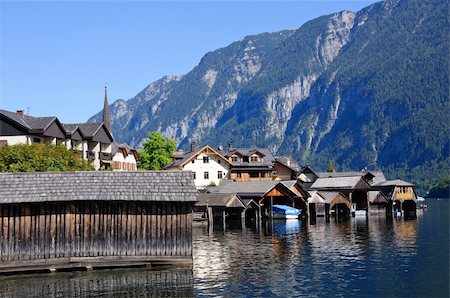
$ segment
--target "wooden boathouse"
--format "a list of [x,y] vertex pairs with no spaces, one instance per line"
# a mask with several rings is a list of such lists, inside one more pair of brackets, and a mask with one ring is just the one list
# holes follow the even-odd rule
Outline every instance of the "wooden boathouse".
[[41,270],[93,269],[101,267],[144,266],[159,264],[192,264],[192,208],[196,201],[197,194],[191,172],[141,171],[133,172],[59,172],[7,174],[0,174],[0,275],[8,272]]

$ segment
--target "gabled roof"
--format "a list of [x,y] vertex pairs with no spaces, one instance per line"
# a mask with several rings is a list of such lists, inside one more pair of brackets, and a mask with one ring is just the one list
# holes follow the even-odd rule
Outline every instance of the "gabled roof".
[[47,172],[25,173],[0,173],[0,204],[30,202],[43,202],[66,201],[97,200],[149,201],[196,202],[197,192],[190,172],[144,171],[129,171],[125,172],[115,171],[108,172],[102,171],[93,171],[91,172]]
[[228,183],[221,183],[217,188],[216,192],[230,194],[228,193],[245,194],[249,194],[262,195],[266,193],[272,189],[276,185],[282,182],[278,181],[261,181],[241,182],[237,182],[231,181]]
[[382,182],[373,185],[376,186],[408,186],[413,187],[414,185],[415,184],[398,179],[396,180],[390,180]]
[[370,172],[364,171],[347,171],[345,172],[317,172],[316,175],[320,178],[342,177],[351,177],[358,176],[363,177],[367,180],[371,180],[376,176]]
[[278,185],[291,192],[293,196],[298,196],[291,189],[297,182],[296,180],[288,181],[274,181],[276,180],[268,181],[262,181],[240,182],[230,181],[223,180],[220,185],[216,187],[212,191],[216,193],[228,194],[232,193],[240,195],[247,195],[262,196],[269,192]]
[[260,166],[272,166],[275,161],[275,159],[269,149],[265,148],[234,148],[230,149],[226,149],[218,150],[223,156],[227,158],[234,154],[238,153],[242,156],[247,157],[249,157],[256,152],[259,152],[260,154],[264,159],[264,161],[255,163],[255,162],[251,163],[247,162],[233,162],[233,166],[250,166],[254,164],[258,164]]
[[369,191],[368,194],[368,198],[369,202],[373,204],[374,203],[387,203],[388,201],[388,200],[384,194],[380,191]]
[[306,201],[309,203],[323,203],[330,204],[331,209],[335,204],[344,204],[348,206],[350,209],[351,203],[350,199],[346,197],[346,196],[339,192],[327,191],[311,191],[310,193],[311,197]]
[[312,184],[311,189],[315,189],[318,190],[323,189],[327,189],[334,190],[332,189],[341,190],[366,189],[370,189],[370,185],[360,176],[353,176],[351,177],[341,177],[323,178],[319,178]]
[[4,110],[0,110],[0,114],[8,118],[17,124],[27,129],[31,132],[36,132],[45,131],[53,122],[57,122],[58,126],[63,129],[62,125],[59,121],[56,116],[44,117],[36,117],[25,115],[21,116],[17,113]]
[[88,123],[68,124],[64,124],[64,126],[72,127],[77,126],[78,126],[84,139],[93,139],[99,131],[103,128],[107,135],[107,136],[112,143],[114,140],[110,132],[106,127],[103,122],[99,123]]
[[246,205],[244,204],[236,194],[227,194],[207,193],[201,193],[197,195],[198,201],[195,205],[198,206],[222,207],[230,207],[245,208]]
[[22,116],[18,115],[17,113],[4,110],[0,110],[0,115],[2,115],[7,118],[8,118],[19,125],[26,129],[31,130],[32,129]]
[[298,162],[294,159],[290,157],[285,157],[279,156],[281,157],[275,157],[276,162],[277,162],[288,168],[294,172],[297,173],[300,169]]
[[33,117],[25,115],[23,117],[25,121],[32,129],[33,130],[44,130],[48,128],[53,122],[57,120],[57,118],[55,117]]
[[228,159],[208,145],[199,148],[192,151],[181,154],[178,152],[173,161],[167,165],[164,169],[174,168],[175,167],[179,168],[182,167],[193,159],[200,154],[206,151],[211,151],[209,152],[215,155],[216,155],[227,164],[231,164]]

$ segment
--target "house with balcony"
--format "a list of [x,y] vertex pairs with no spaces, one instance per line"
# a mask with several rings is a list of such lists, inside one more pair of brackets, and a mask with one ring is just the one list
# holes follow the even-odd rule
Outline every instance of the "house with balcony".
[[275,158],[269,150],[265,148],[233,148],[229,145],[228,149],[219,148],[218,152],[228,160],[231,165],[229,179],[236,181],[270,181],[276,178],[275,172]]
[[15,112],[0,110],[0,145],[32,144],[35,143],[58,144],[64,144],[66,140],[66,133],[64,127],[56,117],[34,117],[27,115],[26,116],[22,110]]
[[112,164],[112,144],[114,140],[111,134],[104,123],[90,123],[68,124],[63,125],[69,129],[77,127],[82,137],[81,141],[74,140],[70,146],[77,148],[81,148],[82,152],[84,158],[92,162],[93,166],[97,171],[101,168],[109,168]]

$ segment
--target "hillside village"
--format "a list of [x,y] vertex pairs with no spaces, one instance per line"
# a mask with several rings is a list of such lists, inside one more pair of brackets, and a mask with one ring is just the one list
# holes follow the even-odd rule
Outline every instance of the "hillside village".
[[[331,172],[317,172],[309,165],[301,167],[295,159],[285,156],[273,156],[269,149],[256,147],[246,148],[235,147],[231,142],[225,149],[222,145],[215,149],[208,145],[200,146],[193,142],[188,151],[176,151],[171,162],[165,166],[164,171],[192,171],[192,178],[198,191],[198,201],[194,209],[196,219],[230,218],[241,217],[244,223],[245,218],[256,221],[272,217],[274,206],[288,206],[299,210],[301,217],[310,217],[323,216],[327,218],[354,215],[366,215],[370,213],[383,213],[389,216],[393,214],[408,217],[415,217],[417,196],[412,183],[400,180],[386,180],[382,171]],[[78,151],[83,159],[90,161],[96,170],[133,171],[137,170],[139,159],[138,151],[126,144],[120,144],[115,141],[111,129],[111,123],[108,107],[107,91],[105,86],[103,122],[95,123],[63,124],[55,117],[35,117],[24,115],[23,111],[12,112],[0,110],[0,145],[29,144],[40,142],[54,144],[64,144],[66,148]]]

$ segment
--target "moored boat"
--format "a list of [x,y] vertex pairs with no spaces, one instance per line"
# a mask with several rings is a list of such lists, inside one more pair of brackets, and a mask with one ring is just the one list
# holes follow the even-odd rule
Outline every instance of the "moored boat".
[[298,219],[301,213],[301,211],[295,208],[285,205],[273,205],[272,212],[272,217],[278,219]]

